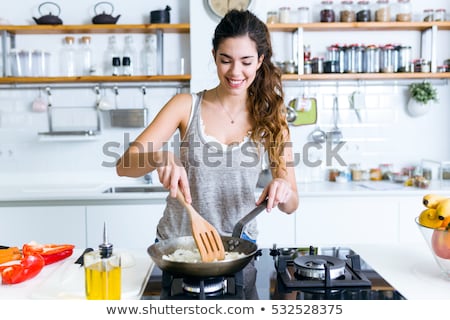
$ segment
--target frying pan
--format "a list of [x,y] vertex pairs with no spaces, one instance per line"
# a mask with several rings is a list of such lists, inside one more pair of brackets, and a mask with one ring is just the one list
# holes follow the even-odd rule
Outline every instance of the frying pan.
[[229,275],[237,272],[244,268],[252,259],[257,251],[257,245],[250,241],[240,238],[246,224],[262,212],[267,205],[267,201],[263,202],[240,220],[238,221],[233,230],[232,236],[220,236],[224,245],[225,251],[242,253],[243,255],[236,259],[211,262],[182,262],[163,259],[163,256],[171,254],[178,249],[183,249],[192,250],[196,248],[195,239],[191,236],[180,237],[162,240],[150,246],[147,251],[157,266],[162,270],[170,273],[175,276],[187,277],[186,276],[203,278]]

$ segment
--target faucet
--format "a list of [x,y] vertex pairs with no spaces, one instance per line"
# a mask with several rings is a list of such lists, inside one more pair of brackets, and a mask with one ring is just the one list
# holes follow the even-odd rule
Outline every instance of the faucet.
[[144,179],[147,184],[153,184],[152,176],[151,173],[146,174],[144,175]]

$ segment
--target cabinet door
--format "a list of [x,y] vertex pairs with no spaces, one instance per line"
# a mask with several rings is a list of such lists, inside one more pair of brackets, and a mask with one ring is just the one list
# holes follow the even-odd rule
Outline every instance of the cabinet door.
[[86,244],[85,229],[85,206],[44,206],[42,207],[0,207],[0,237],[0,244],[11,246],[19,246],[33,240],[40,243],[68,243],[76,245],[77,247],[84,248]]
[[165,207],[165,203],[160,204],[142,205],[109,205],[87,206],[87,242],[89,247],[97,248],[99,244],[103,242],[103,224],[106,222],[108,234],[108,241],[112,243],[115,248],[145,249],[154,243],[156,235],[156,226],[163,213]]
[[316,198],[312,197],[300,199],[300,205],[296,215],[297,245],[338,245],[368,243],[392,243],[398,241],[398,202],[396,199],[387,197],[336,197]]
[[275,244],[279,247],[284,246],[295,246],[295,226],[295,218],[296,212],[289,215],[284,213],[277,209],[271,209],[273,210],[269,213],[264,210],[256,217],[259,233],[257,243],[259,247],[270,248]]

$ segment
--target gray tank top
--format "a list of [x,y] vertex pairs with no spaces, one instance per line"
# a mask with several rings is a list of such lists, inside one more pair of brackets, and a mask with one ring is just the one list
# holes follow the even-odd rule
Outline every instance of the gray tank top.
[[[263,149],[257,144],[247,139],[240,144],[228,145],[223,145],[206,136],[202,127],[201,110],[201,104],[204,92],[193,94],[193,103],[191,119],[185,136],[180,145],[180,159],[185,167],[187,172],[192,198],[192,205],[204,218],[214,225],[222,236],[230,236],[236,223],[255,207],[255,192],[258,176],[261,170]],[[168,197],[166,207],[157,227],[157,235],[159,239],[164,239],[192,235],[190,218],[180,203],[174,198]],[[256,240],[257,236],[256,220],[252,220],[247,226],[245,231],[248,236]]]

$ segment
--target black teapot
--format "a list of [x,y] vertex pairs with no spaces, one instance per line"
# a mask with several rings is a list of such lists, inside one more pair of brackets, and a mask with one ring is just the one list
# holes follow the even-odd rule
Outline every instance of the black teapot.
[[[44,2],[39,5],[38,10],[42,17],[38,18],[33,17],[33,19],[37,24],[42,25],[58,25],[63,24],[63,22],[59,17],[60,12],[61,12],[60,8],[56,3],[52,2]],[[55,7],[57,10],[57,14],[53,15],[51,11],[49,9],[48,14],[44,15],[41,9],[49,5]]]
[[[112,3],[106,2],[100,2],[95,5],[94,10],[96,15],[92,19],[93,24],[116,24],[121,15],[119,13],[119,15],[115,17],[111,16],[114,9]],[[105,10],[104,12],[103,10],[101,14],[98,14],[97,9],[100,5],[105,5],[105,4],[110,6],[111,8],[111,13],[106,15]]]

